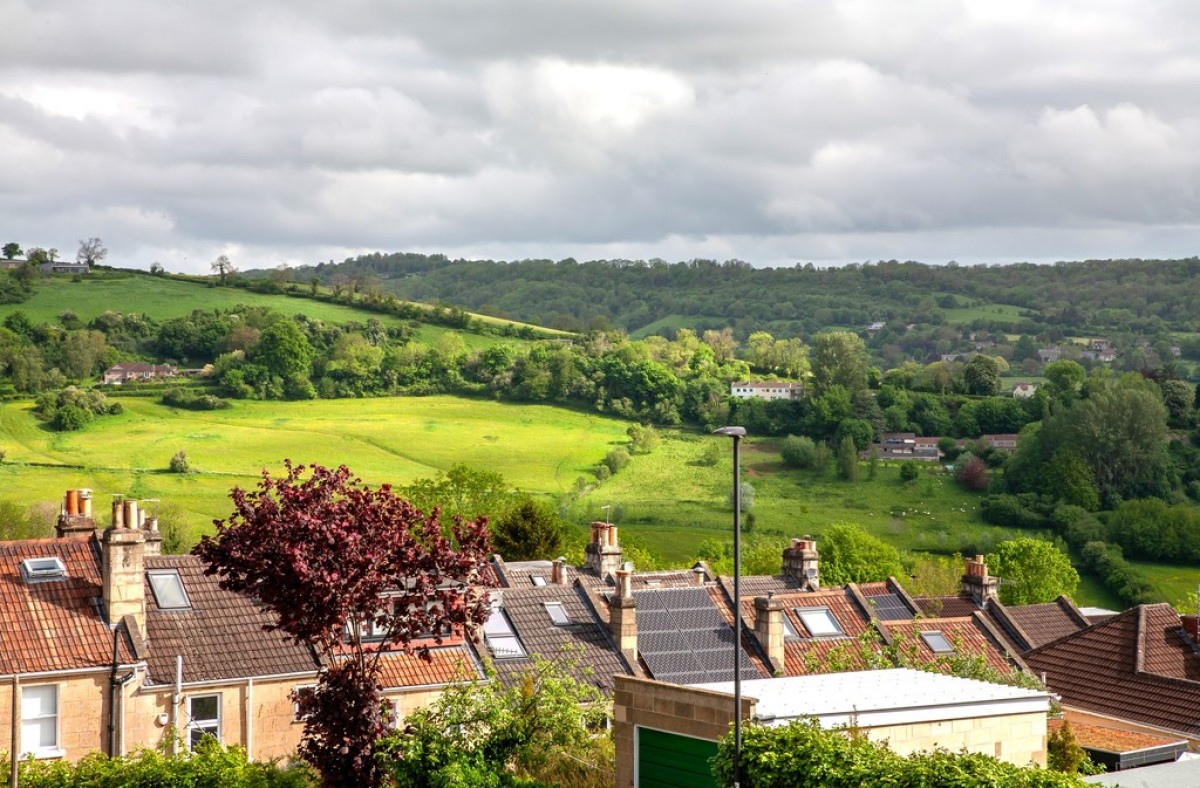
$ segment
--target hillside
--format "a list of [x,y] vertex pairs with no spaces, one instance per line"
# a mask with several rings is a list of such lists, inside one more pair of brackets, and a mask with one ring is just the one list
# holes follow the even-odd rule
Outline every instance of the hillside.
[[960,325],[1032,334],[1054,331],[1069,335],[1121,332],[1140,334],[1200,331],[1200,260],[1101,260],[1044,266],[1027,264],[1004,266],[927,265],[892,261],[820,270],[808,266],[757,269],[740,262],[696,261],[677,263],[613,260],[587,262],[452,260],[438,255],[376,254],[295,270],[296,278],[316,276],[322,281],[378,281],[401,298],[452,303],[486,313],[575,330],[605,320],[632,334],[669,317],[668,327],[717,328],[732,324],[741,338],[758,329],[784,336],[804,336],[834,326],[861,328],[874,321]]

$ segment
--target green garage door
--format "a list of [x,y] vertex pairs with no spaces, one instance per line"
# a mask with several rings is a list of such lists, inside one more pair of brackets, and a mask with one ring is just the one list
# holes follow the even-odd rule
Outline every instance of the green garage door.
[[637,768],[638,788],[715,788],[716,784],[708,759],[717,753],[717,743],[641,727],[637,727]]

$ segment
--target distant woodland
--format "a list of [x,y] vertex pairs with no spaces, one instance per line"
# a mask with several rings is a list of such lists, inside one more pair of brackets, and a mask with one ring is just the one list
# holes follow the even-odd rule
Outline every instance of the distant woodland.
[[[572,259],[505,262],[485,260],[452,260],[440,255],[377,253],[292,271],[297,282],[316,275],[325,285],[368,281],[408,300],[449,303],[478,312],[569,330],[616,327],[632,334],[665,319],[694,330],[731,326],[741,340],[756,330],[804,338],[833,327],[858,329],[873,322],[937,325],[955,321],[982,330],[995,329],[1032,335],[1122,333],[1151,336],[1165,332],[1200,332],[1200,258],[1177,260],[1108,260],[1050,265],[968,266],[885,261],[818,270],[810,264],[786,268],[755,268],[741,261],[694,260],[687,262],[608,260],[580,263]],[[977,308],[979,313],[963,321],[961,310]]]

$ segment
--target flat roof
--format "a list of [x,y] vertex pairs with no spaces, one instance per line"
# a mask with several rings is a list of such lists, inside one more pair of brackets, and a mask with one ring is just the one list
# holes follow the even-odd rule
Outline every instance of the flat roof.
[[[867,727],[1048,711],[1051,696],[1048,692],[1014,687],[905,668],[838,673],[742,681],[742,695],[757,699],[756,718],[765,723],[782,725],[799,718],[815,717],[826,727],[855,724]],[[733,681],[691,685],[703,689],[733,694]]]

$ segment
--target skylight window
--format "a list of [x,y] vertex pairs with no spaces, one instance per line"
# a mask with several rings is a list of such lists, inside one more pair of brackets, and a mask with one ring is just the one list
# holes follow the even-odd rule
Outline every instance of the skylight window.
[[547,581],[545,577],[539,575],[535,575],[531,577],[532,582],[535,587],[543,587],[547,585]]
[[832,637],[844,635],[843,630],[828,608],[824,607],[800,608],[793,609],[812,637]]
[[954,647],[945,637],[941,631],[925,631],[921,633],[921,637],[934,653],[940,654],[955,653]]
[[800,636],[790,619],[786,614],[781,615],[785,638],[790,639],[798,639]]
[[554,626],[561,626],[570,625],[572,622],[562,603],[557,601],[549,601],[544,603],[546,609]]
[[483,629],[486,644],[495,659],[499,659],[523,657],[527,655],[525,650],[516,635],[504,611],[497,607],[493,607],[492,613],[484,624]]
[[26,583],[46,582],[56,580],[64,579],[66,575],[65,566],[59,557],[40,557],[23,560],[20,565],[20,570]]
[[192,607],[180,576],[177,570],[159,570],[147,572],[147,576],[157,605],[160,609],[184,609]]

